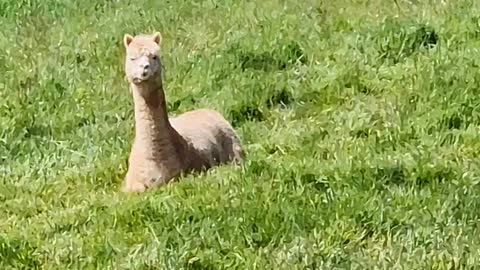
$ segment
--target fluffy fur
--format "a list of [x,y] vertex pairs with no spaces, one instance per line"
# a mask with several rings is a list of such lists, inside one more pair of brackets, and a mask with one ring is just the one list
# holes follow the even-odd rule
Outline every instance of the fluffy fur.
[[207,109],[200,109],[187,112],[172,118],[168,118],[162,80],[162,64],[160,60],[161,34],[157,32],[152,35],[138,35],[134,37],[128,34],[124,35],[124,44],[126,52],[125,65],[126,78],[129,82],[134,103],[135,125],[135,137],[129,158],[129,167],[121,190],[125,192],[141,192],[149,188],[166,183],[182,174],[205,170],[218,165],[230,162],[238,164],[243,162],[244,154],[238,137],[235,131],[222,115],[215,111]]

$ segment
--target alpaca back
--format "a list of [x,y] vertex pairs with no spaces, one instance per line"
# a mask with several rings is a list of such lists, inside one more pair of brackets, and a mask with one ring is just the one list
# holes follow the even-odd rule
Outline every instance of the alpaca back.
[[187,112],[175,117],[170,118],[170,122],[172,126],[186,141],[190,148],[190,152],[184,157],[180,157],[186,160],[190,159],[194,163],[205,163],[204,166],[209,167],[232,161],[240,162],[243,161],[244,155],[237,133],[226,119],[222,115],[215,111],[207,109],[199,109]]

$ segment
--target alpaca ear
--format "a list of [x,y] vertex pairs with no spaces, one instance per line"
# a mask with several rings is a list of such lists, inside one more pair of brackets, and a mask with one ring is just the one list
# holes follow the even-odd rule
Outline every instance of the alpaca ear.
[[161,44],[162,38],[161,33],[159,32],[155,32],[153,35],[153,41],[159,45]]
[[133,36],[132,36],[129,34],[125,34],[123,40],[125,48],[126,47],[130,46],[129,45],[133,40]]

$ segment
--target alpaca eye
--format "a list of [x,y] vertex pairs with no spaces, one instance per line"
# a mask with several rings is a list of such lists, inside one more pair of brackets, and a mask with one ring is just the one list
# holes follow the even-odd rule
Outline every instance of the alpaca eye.
[[153,60],[157,60],[157,56],[155,54],[152,58]]
[[130,60],[133,61],[136,59],[133,57],[131,57]]

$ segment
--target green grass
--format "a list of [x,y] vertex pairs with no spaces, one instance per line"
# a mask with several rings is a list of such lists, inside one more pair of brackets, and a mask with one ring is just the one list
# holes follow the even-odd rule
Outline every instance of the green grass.
[[[480,2],[473,0],[445,1],[396,1],[298,1],[185,1],[1,0],[0,5],[0,193],[0,269],[446,269],[469,269],[480,264]],[[127,159],[133,137],[133,105],[123,71],[123,34],[153,33],[162,32],[166,93],[171,115],[206,106],[220,111],[237,128],[249,158],[242,169],[226,165],[137,196],[119,192],[127,167]]]

